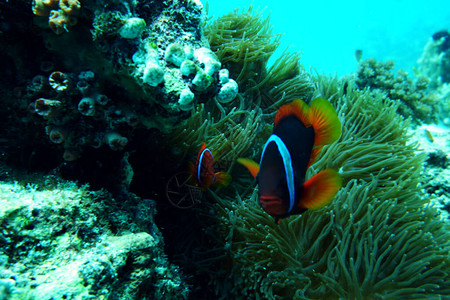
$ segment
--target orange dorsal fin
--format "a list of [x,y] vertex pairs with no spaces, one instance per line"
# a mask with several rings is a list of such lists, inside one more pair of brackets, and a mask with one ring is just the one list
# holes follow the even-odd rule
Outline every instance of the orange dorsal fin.
[[202,153],[207,147],[206,143],[204,142],[203,142],[198,153],[197,162],[198,162]]
[[307,168],[308,169],[315,161],[319,155],[321,150],[322,150],[323,146],[319,145],[320,146],[314,146],[311,153],[309,161]]
[[281,120],[289,116],[295,116],[307,127],[311,126],[310,113],[310,109],[308,105],[304,101],[297,99],[290,103],[282,106],[278,110],[275,116],[274,127],[277,127]]
[[213,185],[214,187],[218,187],[220,188],[225,187],[229,185],[231,181],[231,175],[226,172],[219,172],[215,173],[215,180]]
[[330,203],[333,198],[342,185],[342,179],[338,172],[332,169],[326,169],[311,177],[308,181],[304,183],[303,191],[301,195],[301,199],[299,201],[298,207],[303,209],[307,209],[316,210],[321,208],[325,206]]
[[322,98],[315,98],[311,103],[310,112],[311,122],[315,132],[315,136],[314,145],[324,145],[329,144],[339,139],[341,132],[341,124],[339,120],[336,112],[334,108],[330,102],[326,99]]
[[250,159],[244,158],[238,158],[237,161],[239,163],[246,167],[250,172],[255,179],[256,177],[259,172],[260,167],[259,166],[256,162]]

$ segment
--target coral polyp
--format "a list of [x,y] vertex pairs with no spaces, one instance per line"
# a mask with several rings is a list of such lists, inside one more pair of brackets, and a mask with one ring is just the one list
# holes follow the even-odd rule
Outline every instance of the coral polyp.
[[56,72],[51,73],[48,80],[51,88],[53,88],[55,91],[60,92],[66,91],[69,87],[70,82],[68,77],[65,73],[58,71],[54,71]]
[[78,110],[82,115],[87,116],[94,116],[95,112],[95,101],[93,98],[89,97],[83,97],[78,104]]
[[62,144],[64,141],[66,137],[66,133],[63,129],[55,127],[56,128],[47,129],[50,141],[56,144]]
[[105,135],[105,140],[112,150],[121,150],[125,147],[128,142],[128,140],[127,138],[120,135],[119,133],[115,132],[110,132]]
[[34,109],[35,113],[47,119],[50,118],[57,117],[61,111],[62,107],[62,105],[61,101],[57,100],[53,100],[42,98],[40,98],[35,101],[34,105]]

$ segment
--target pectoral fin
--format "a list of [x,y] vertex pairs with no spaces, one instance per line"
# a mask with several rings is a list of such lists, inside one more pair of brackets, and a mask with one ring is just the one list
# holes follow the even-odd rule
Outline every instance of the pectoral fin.
[[213,185],[215,187],[225,187],[229,185],[231,181],[231,175],[226,172],[219,172],[215,173],[215,181]]
[[320,172],[312,177],[306,182],[304,184],[303,190],[299,202],[298,207],[304,209],[317,210],[325,206],[331,202],[335,195],[342,185],[342,179],[338,172],[332,169],[327,169]]
[[254,161],[250,159],[244,158],[238,158],[237,161],[248,169],[254,178],[256,178],[256,177],[259,172],[260,166]]

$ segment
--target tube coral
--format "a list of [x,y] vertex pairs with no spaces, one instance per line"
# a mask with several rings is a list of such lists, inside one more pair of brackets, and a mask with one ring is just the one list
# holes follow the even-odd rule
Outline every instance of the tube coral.
[[69,87],[70,82],[68,76],[64,73],[59,71],[55,71],[50,74],[49,79],[49,83],[52,88],[56,91],[59,92],[66,91]]
[[35,101],[34,108],[35,112],[39,115],[44,117],[45,118],[55,117],[60,112],[62,107],[62,103],[60,101],[56,100],[52,100],[41,98],[40,98]]
[[119,133],[115,132],[110,132],[105,135],[105,142],[109,145],[112,150],[121,150],[125,147],[128,142],[128,140],[127,138],[120,135]]
[[66,138],[66,133],[63,129],[55,127],[56,128],[51,128],[48,133],[48,134],[50,141],[56,144],[62,144]]
[[78,105],[78,110],[82,115],[87,116],[94,116],[95,112],[95,101],[93,98],[89,97],[85,97],[81,99]]
[[46,78],[42,75],[38,75],[34,76],[31,82],[30,89],[33,91],[38,92],[36,91],[41,91],[45,88],[46,82]]
[[63,158],[64,160],[69,162],[74,161],[80,157],[80,153],[76,150],[71,148],[67,149],[66,149],[63,154]]

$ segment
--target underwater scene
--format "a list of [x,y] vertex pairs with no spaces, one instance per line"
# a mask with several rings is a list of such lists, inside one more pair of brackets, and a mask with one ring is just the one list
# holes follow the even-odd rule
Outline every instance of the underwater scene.
[[450,5],[443,0],[419,1],[307,1],[125,0],[0,0],[0,93],[0,300],[118,299],[450,299]]

